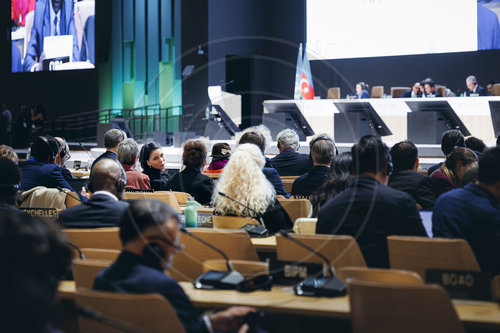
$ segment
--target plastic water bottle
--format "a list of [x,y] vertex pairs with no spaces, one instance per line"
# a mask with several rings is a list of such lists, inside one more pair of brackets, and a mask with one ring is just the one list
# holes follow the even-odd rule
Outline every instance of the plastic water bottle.
[[186,207],[184,213],[185,217],[186,227],[191,228],[196,228],[197,226],[198,219],[197,218],[197,209],[202,205],[195,201],[193,197],[188,197],[186,203]]

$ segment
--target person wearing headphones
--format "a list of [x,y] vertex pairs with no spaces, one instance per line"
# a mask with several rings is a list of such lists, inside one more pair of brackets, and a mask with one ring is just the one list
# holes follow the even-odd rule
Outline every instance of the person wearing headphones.
[[368,85],[363,82],[358,82],[355,87],[356,91],[356,99],[366,99],[370,98],[370,95],[368,91]]
[[111,159],[117,161],[117,155],[118,147],[119,143],[127,138],[125,132],[119,129],[110,129],[105,133],[104,138],[104,144],[106,151],[102,154],[96,158],[91,167],[91,173],[94,165],[102,159],[105,158]]
[[313,167],[311,170],[295,180],[293,184],[291,194],[295,196],[309,196],[323,184],[328,179],[328,175],[332,161],[336,153],[336,147],[333,139],[324,132],[313,137],[309,144],[310,148],[310,155],[313,162]]
[[61,167],[61,169],[63,176],[66,180],[71,180],[74,178],[73,177],[70,171],[66,168],[65,163],[65,162],[69,160],[71,156],[69,152],[69,147],[65,139],[60,137],[55,137],[55,138],[59,144],[59,149],[55,159],[55,163]]
[[65,188],[76,193],[82,202],[88,198],[74,190],[64,177],[60,166],[54,163],[59,151],[59,143],[53,136],[38,136],[34,141],[31,147],[31,157],[25,161],[19,163],[21,174],[21,182],[20,186],[23,191],[26,191],[38,186],[43,186],[49,188]]
[[280,176],[299,176],[304,174],[312,168],[313,164],[308,155],[298,153],[299,145],[299,135],[292,129],[288,128],[278,133],[276,138],[278,143],[279,154],[272,158],[271,162],[273,166],[277,171]]
[[107,227],[116,227],[120,220],[121,216],[128,206],[127,202],[121,201],[125,190],[126,182],[126,175],[120,163],[111,159],[105,158],[95,164],[91,174],[88,186],[93,195],[89,200],[79,205],[74,206],[62,211],[59,215],[59,222],[66,228],[84,228]]
[[359,142],[352,147],[351,151],[353,162],[353,172],[355,179],[344,191],[338,194],[324,204],[319,211],[316,229],[316,234],[332,234],[351,235],[357,240],[368,266],[385,268],[389,267],[387,243],[386,237],[390,235],[428,236],[420,218],[415,200],[407,193],[386,186],[392,170],[391,158],[387,147],[380,139],[374,136],[369,135],[361,138]]
[[213,314],[200,317],[193,305],[179,284],[172,278],[163,272],[170,267],[175,254],[183,250],[183,245],[179,243],[180,233],[178,216],[174,210],[166,204],[159,201],[146,199],[133,202],[125,212],[121,220],[119,233],[122,244],[122,252],[113,264],[99,273],[94,282],[93,289],[98,291],[143,294],[160,294],[170,303],[187,333],[200,332],[206,332],[235,331],[244,332],[248,331],[248,326],[243,323],[244,317],[255,309],[247,307],[232,307],[224,311],[220,311]]

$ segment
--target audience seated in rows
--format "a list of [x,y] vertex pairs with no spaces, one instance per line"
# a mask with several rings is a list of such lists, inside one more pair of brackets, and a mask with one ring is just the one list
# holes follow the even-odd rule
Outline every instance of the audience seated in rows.
[[353,179],[352,172],[352,158],[350,152],[344,152],[344,153],[336,155],[333,159],[331,167],[326,182],[313,193],[310,198],[313,210],[312,217],[317,217],[319,210],[327,201],[343,191],[350,184]]
[[289,198],[289,195],[284,188],[282,181],[278,173],[272,165],[271,161],[264,156],[265,151],[267,143],[265,136],[261,133],[256,131],[246,131],[239,139],[237,142],[237,145],[247,143],[253,144],[260,148],[262,154],[265,159],[265,164],[262,170],[264,174],[269,181],[273,186],[277,195],[282,195]]
[[96,158],[92,165],[91,172],[94,166],[97,162],[104,158],[108,158],[117,161],[117,154],[118,146],[120,142],[127,138],[125,132],[119,129],[110,129],[105,133],[104,138],[104,144],[106,151],[102,154]]
[[[255,144],[240,144],[233,154],[220,178],[219,178],[213,198],[213,203],[215,207],[214,214],[223,215],[248,216],[256,218],[262,217],[263,222],[270,233],[275,233],[282,229],[289,229],[293,227],[293,223],[287,213],[276,198],[276,194],[272,185],[262,172],[265,161],[264,157],[260,149]],[[219,191],[223,193],[243,204],[239,204],[225,197],[218,195]],[[254,212],[247,209],[243,205],[248,206],[260,215],[256,217]]]
[[228,143],[215,143],[212,148],[211,156],[212,160],[204,172],[209,173],[221,173],[228,162],[231,155],[231,149]]
[[336,148],[333,139],[326,134],[322,133],[317,135],[312,138],[309,144],[310,148],[310,153],[313,163],[313,168],[309,171],[295,180],[293,184],[291,194],[295,196],[310,196],[315,191],[328,179],[328,175],[332,161],[336,153]]
[[151,189],[150,180],[148,176],[136,170],[135,167],[138,158],[139,152],[139,148],[135,140],[129,138],[124,140],[118,145],[117,156],[118,161],[120,162],[126,174],[127,182],[126,189]]
[[364,136],[351,150],[354,174],[356,178],[348,188],[335,196],[322,206],[319,212],[316,233],[321,234],[347,234],[356,238],[367,263],[371,267],[389,267],[387,243],[386,237],[390,235],[400,235],[427,236],[417,209],[416,203],[412,197],[408,194],[385,185],[391,172],[391,161],[387,147],[377,138],[373,136]]
[[[441,141],[441,149],[445,157],[449,155],[455,147],[465,147],[465,139],[462,133],[458,130],[450,130],[443,133]],[[432,166],[428,169],[428,175],[431,176],[433,172],[441,168],[443,161],[437,164]]]
[[174,175],[166,185],[167,189],[178,192],[185,192],[190,194],[198,202],[202,204],[209,204],[211,200],[214,186],[212,179],[207,176],[202,174],[201,172],[206,164],[207,152],[205,144],[200,140],[189,140],[184,143],[182,159],[183,160],[184,170]]
[[94,164],[91,174],[88,186],[93,195],[89,200],[81,204],[69,208],[61,212],[59,216],[60,223],[66,228],[84,228],[107,227],[116,227],[123,213],[128,206],[127,202],[121,201],[124,193],[126,182],[126,176],[124,171],[119,162],[108,158],[104,158]]
[[56,292],[61,278],[66,272],[70,264],[71,253],[64,241],[60,232],[56,231],[53,225],[47,224],[21,211],[11,208],[0,208],[1,219],[0,228],[0,261],[2,265],[2,274],[0,274],[0,307],[1,311],[0,332],[58,332],[49,327],[49,323],[55,304]]
[[183,249],[178,242],[180,236],[178,216],[174,210],[162,202],[151,200],[142,200],[132,203],[123,216],[120,226],[120,238],[123,245],[123,250],[115,262],[108,268],[99,273],[95,280],[93,288],[102,291],[125,293],[160,294],[170,303],[187,332],[206,332],[235,331],[242,325],[244,316],[255,310],[247,307],[233,307],[223,311],[201,317],[181,287],[175,280],[164,273],[164,269],[168,269],[171,265],[174,255]]
[[412,196],[412,197],[421,208],[425,210],[432,210],[436,198],[433,181],[427,176],[418,173],[419,167],[418,148],[410,141],[403,141],[396,144],[391,148],[390,152],[393,164],[393,171],[389,178],[388,185],[394,188],[407,193]]
[[437,196],[456,188],[460,187],[462,179],[466,171],[477,164],[477,157],[474,152],[467,148],[460,147],[453,150],[447,157],[445,162],[440,169],[434,172],[430,177],[434,183],[434,186]]
[[478,181],[469,183],[465,187],[443,194],[436,202],[433,215],[433,233],[435,237],[460,238],[467,240],[474,252],[482,271],[496,274],[500,274],[500,240],[498,239],[500,228],[500,146],[485,151],[479,160],[478,171]]
[[57,140],[50,136],[38,136],[35,140],[31,147],[31,155],[29,159],[19,163],[22,175],[21,180],[21,190],[26,191],[39,186],[43,186],[49,188],[57,188],[59,187],[68,189],[78,194],[81,201],[86,200],[83,194],[79,193],[73,189],[63,176],[61,169],[62,168],[55,163],[55,158],[59,151],[59,144]]
[[310,170],[313,166],[312,162],[308,155],[298,153],[299,145],[299,136],[293,129],[286,129],[278,133],[277,138],[279,154],[272,158],[271,162],[273,166],[277,171],[280,177],[287,176],[300,176]]
[[5,158],[0,157],[0,170],[2,170],[0,173],[0,205],[6,205],[13,206],[15,205],[19,189],[19,184],[21,180],[21,175],[20,171],[18,167],[11,159]]
[[483,140],[473,136],[470,136],[465,139],[465,147],[469,148],[471,150],[479,157],[480,157],[482,153],[486,150],[487,147]]
[[0,145],[0,158],[5,158],[9,159],[15,163],[16,165],[20,162],[19,161],[17,154],[14,150],[14,149],[9,146],[5,145]]
[[158,191],[164,191],[168,189],[167,185],[169,178],[168,172],[165,165],[166,161],[162,148],[160,144],[156,142],[148,142],[142,146],[140,153],[140,163],[144,174],[148,176],[150,180],[151,189]]

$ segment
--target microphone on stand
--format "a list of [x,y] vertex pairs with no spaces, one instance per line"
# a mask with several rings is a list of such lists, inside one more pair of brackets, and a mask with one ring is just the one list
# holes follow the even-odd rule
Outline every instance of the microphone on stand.
[[286,230],[281,230],[279,233],[284,237],[304,248],[311,252],[323,260],[329,269],[329,271],[331,276],[319,277],[310,277],[295,286],[295,293],[299,296],[333,297],[342,296],[346,294],[346,286],[344,282],[335,276],[335,271],[330,262],[323,254],[291,236]]
[[68,196],[69,196],[74,199],[80,202],[82,202],[80,198],[76,196],[74,196],[70,190],[63,188],[59,186],[58,185],[57,190],[59,190],[59,191],[64,193]]
[[185,228],[180,228],[181,232],[193,238],[208,247],[220,254],[225,260],[228,271],[220,271],[210,270],[197,277],[193,283],[195,288],[200,289],[236,289],[237,285],[245,279],[240,273],[234,270],[230,261],[226,254],[221,250],[203,239],[195,235]]

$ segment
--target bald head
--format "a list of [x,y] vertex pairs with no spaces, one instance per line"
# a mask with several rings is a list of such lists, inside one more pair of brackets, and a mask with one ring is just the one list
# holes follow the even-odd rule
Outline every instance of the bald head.
[[123,170],[117,161],[107,158],[103,158],[94,165],[93,165],[89,183],[89,189],[94,193],[98,191],[105,191],[109,192],[113,194],[120,199],[122,198],[124,189],[120,185],[120,180],[123,174]]

